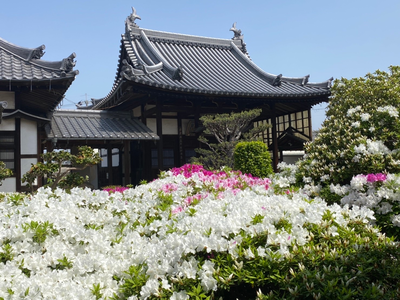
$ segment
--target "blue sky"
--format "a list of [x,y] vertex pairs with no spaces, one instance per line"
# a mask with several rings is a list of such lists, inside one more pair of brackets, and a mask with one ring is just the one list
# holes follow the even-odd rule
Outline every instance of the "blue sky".
[[[15,0],[2,2],[0,13],[0,37],[12,43],[26,47],[32,48],[45,44],[46,52],[42,59],[51,61],[60,60],[75,52],[77,64],[75,69],[81,71],[65,96],[62,108],[73,109],[76,103],[87,98],[101,98],[108,94],[115,78],[118,59],[121,35],[124,31],[124,23],[133,5],[141,19],[135,22],[142,28],[187,34],[229,39],[234,35],[229,30],[234,22],[242,30],[249,54],[253,61],[266,72],[292,77],[298,77],[310,74],[310,82],[320,82],[331,78],[346,78],[361,77],[378,69],[387,70],[389,65],[400,65],[400,1],[396,0],[375,1],[369,0],[333,1],[301,0],[272,1],[268,0],[226,1],[191,1],[187,0],[153,1],[131,1],[53,0],[21,1]],[[313,110],[313,129],[318,129],[325,117],[325,105],[318,105]]]

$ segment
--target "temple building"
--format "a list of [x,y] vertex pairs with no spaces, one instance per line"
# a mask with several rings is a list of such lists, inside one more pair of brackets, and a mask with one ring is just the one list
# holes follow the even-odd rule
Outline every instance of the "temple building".
[[[272,126],[262,136],[272,153],[274,166],[282,159],[282,150],[302,150],[304,143],[312,139],[311,107],[329,99],[332,79],[319,83],[309,83],[309,75],[296,78],[270,74],[260,69],[250,58],[241,32],[234,23],[231,28],[232,38],[222,39],[172,33],[140,28],[136,23],[139,18],[134,8],[126,20],[124,33],[121,38],[120,51],[115,80],[109,94],[100,99],[92,99],[91,103],[79,104],[77,110],[54,110],[77,73],[70,68],[51,72],[51,78],[36,79],[33,74],[19,81],[15,77],[21,76],[13,69],[5,77],[3,67],[9,70],[14,68],[13,64],[0,65],[0,101],[9,103],[3,114],[3,122],[0,126],[0,140],[5,135],[4,122],[10,123],[13,139],[20,139],[22,127],[16,123],[31,122],[24,127],[37,128],[37,150],[33,153],[25,151],[22,144],[6,153],[0,145],[0,160],[6,158],[13,161],[13,168],[19,172],[17,178],[22,171],[15,158],[37,160],[42,149],[70,148],[85,144],[98,149],[104,160],[96,171],[97,177],[95,187],[113,184],[135,184],[143,179],[150,180],[156,177],[159,172],[188,162],[200,145],[197,139],[203,128],[199,120],[202,115],[237,112],[258,108],[262,109],[262,113],[254,122],[254,126],[266,122]],[[20,58],[23,63],[44,68],[44,62],[37,58],[31,59],[28,54]],[[0,45],[0,50],[13,56],[18,47],[8,50],[3,45],[10,45],[3,41]],[[54,93],[54,85],[59,82],[58,91]],[[15,156],[4,155],[13,151]],[[65,90],[60,89],[61,81]],[[39,91],[46,94],[46,99]]]
[[66,91],[74,80],[79,71],[73,71],[75,54],[56,62],[50,62],[41,59],[44,54],[45,45],[31,49],[14,45],[0,38],[0,161],[5,162],[7,168],[13,170],[13,176],[6,179],[0,187],[0,191],[22,191],[21,177],[30,169],[32,163],[37,163],[44,148],[42,142],[47,139],[44,126],[50,123],[49,113],[55,110],[62,100]]

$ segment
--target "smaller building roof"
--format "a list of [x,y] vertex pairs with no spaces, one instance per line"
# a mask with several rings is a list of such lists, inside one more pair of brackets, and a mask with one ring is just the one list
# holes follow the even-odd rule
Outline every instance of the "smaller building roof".
[[73,69],[76,64],[74,60],[76,56],[74,52],[70,56],[59,61],[47,61],[40,59],[44,54],[45,45],[34,48],[28,48],[15,45],[0,38],[0,91],[13,91],[18,92],[18,96],[20,103],[19,108],[24,111],[44,116],[49,112],[54,110],[62,101],[65,93],[79,72]]
[[0,81],[6,80],[9,81],[38,81],[42,80],[57,79],[68,77],[74,78],[79,72],[72,69],[75,65],[74,59],[76,56],[74,52],[68,57],[59,61],[52,62],[43,60],[41,58],[44,54],[45,45],[43,45],[36,48],[27,48],[18,46],[8,42],[0,38]]
[[158,140],[159,138],[156,134],[129,113],[92,110],[56,110],[51,117],[51,123],[46,126],[47,135],[49,139],[68,140]]

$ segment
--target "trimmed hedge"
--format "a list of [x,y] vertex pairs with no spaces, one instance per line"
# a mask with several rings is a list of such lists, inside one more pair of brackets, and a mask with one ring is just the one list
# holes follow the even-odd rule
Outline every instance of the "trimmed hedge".
[[272,162],[270,154],[267,146],[263,142],[259,141],[251,141],[249,142],[239,142],[236,146],[234,152],[234,169],[239,170],[246,174],[250,174],[257,177],[263,178],[267,177],[273,173]]

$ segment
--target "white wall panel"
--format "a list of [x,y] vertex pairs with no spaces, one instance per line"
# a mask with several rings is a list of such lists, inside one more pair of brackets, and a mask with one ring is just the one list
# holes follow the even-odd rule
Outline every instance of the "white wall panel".
[[0,131],[15,131],[15,119],[13,118],[11,119],[2,119],[2,121],[0,125]]
[[27,154],[37,154],[37,123],[34,121],[27,120],[25,119],[21,119],[21,153],[22,155]]
[[0,192],[15,192],[16,190],[16,178],[14,177],[12,178],[7,178],[3,181],[1,186],[0,187]]
[[[162,122],[162,134],[165,135],[176,135],[178,134],[178,130],[177,121],[176,119],[163,119]],[[156,119],[152,118],[150,118],[146,120],[146,126],[155,133],[157,134]]]
[[177,119],[163,119],[162,122],[162,128],[163,134],[168,135],[177,135],[178,133]]

